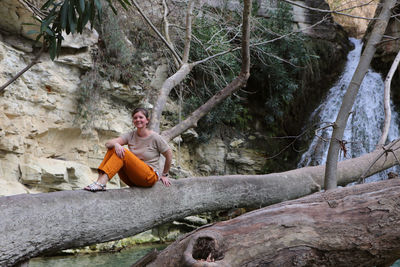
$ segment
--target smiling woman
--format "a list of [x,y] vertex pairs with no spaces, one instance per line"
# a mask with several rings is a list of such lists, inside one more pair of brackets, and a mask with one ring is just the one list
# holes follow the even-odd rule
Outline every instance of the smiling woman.
[[[160,179],[164,185],[169,186],[170,182],[168,178],[168,173],[171,165],[172,157],[172,152],[166,141],[157,133],[147,128],[150,118],[147,110],[143,108],[136,108],[132,113],[132,120],[136,130],[131,131],[124,134],[117,138],[107,141],[105,145],[108,150],[102,162],[98,168],[99,175],[97,181],[85,187],[84,189],[93,192],[106,190],[106,183],[117,173],[122,181],[129,186],[151,187]],[[160,172],[159,160],[161,154],[166,158],[162,172]],[[128,149],[124,148],[123,145],[128,145]]]

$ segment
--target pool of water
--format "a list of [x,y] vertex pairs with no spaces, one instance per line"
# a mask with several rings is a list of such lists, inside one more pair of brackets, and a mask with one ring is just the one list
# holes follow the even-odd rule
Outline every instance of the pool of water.
[[35,258],[31,259],[29,263],[29,267],[61,267],[82,266],[93,267],[91,266],[112,267],[116,266],[121,267],[129,267],[138,260],[155,248],[158,250],[164,249],[167,245],[163,244],[159,245],[143,245],[132,247],[134,248],[125,249],[119,252],[109,253],[100,253],[82,254],[70,256],[63,256],[47,257]]

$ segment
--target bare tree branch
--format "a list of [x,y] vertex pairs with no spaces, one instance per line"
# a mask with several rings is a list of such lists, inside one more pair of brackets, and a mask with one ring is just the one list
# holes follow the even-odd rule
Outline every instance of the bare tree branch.
[[187,12],[186,17],[186,30],[185,43],[183,53],[182,61],[185,63],[187,63],[188,62],[190,49],[192,32],[192,20],[194,4],[194,0],[190,0],[188,4]]
[[385,80],[384,85],[384,105],[385,117],[384,124],[382,128],[382,134],[379,141],[378,142],[377,146],[383,146],[386,141],[389,131],[391,119],[390,95],[390,91],[392,78],[394,74],[398,67],[400,60],[400,50],[394,60]]
[[198,120],[208,113],[212,108],[230,95],[234,92],[238,90],[245,85],[250,74],[250,46],[249,42],[250,38],[250,20],[249,22],[251,7],[251,0],[245,0],[244,3],[243,17],[242,36],[242,62],[241,71],[239,75],[229,84],[223,89],[211,98],[204,104],[196,110],[187,118],[179,124],[168,130],[163,132],[162,135],[168,140],[176,136],[182,132],[188,129],[197,125]]
[[[168,13],[169,13],[168,4],[167,6],[166,0],[164,0],[162,1],[164,9],[163,18],[164,32],[166,41],[170,44],[171,48],[175,51],[174,45],[173,44],[170,38],[169,29]],[[173,58],[175,65],[176,68],[179,68],[180,64],[178,60],[174,55]]]
[[154,25],[148,18],[144,13],[140,7],[135,0],[132,0],[132,2],[135,7],[140,14],[145,20],[147,23],[153,30],[157,35],[166,45],[176,59],[179,63],[180,64],[182,64],[182,61],[180,57],[176,52],[172,46],[170,44],[163,36]]
[[359,5],[336,11],[334,10],[326,10],[322,9],[314,8],[297,3],[290,0],[281,0],[295,6],[297,6],[306,9],[319,12],[326,13],[341,15],[359,19],[372,20],[376,19],[374,18],[370,18],[352,15],[344,13],[341,12],[344,11],[360,7],[368,5],[372,2],[374,1],[372,0],[370,2]]
[[33,58],[30,64],[28,65],[18,73],[12,78],[3,85],[0,88],[0,94],[4,91],[6,87],[10,85],[12,83],[27,71],[33,66],[38,63],[39,63],[39,59],[44,50],[44,46],[46,46],[43,44],[40,50],[37,55]]
[[[386,147],[382,147],[383,151],[376,156],[374,160],[373,160],[369,166],[363,173],[360,177],[359,182],[364,182],[364,181],[368,174],[371,169],[375,164],[383,155],[387,154],[390,149],[391,151],[393,146],[394,147],[400,140],[399,138],[391,143]],[[397,148],[398,150],[398,147]],[[396,159],[397,161],[397,158]]]

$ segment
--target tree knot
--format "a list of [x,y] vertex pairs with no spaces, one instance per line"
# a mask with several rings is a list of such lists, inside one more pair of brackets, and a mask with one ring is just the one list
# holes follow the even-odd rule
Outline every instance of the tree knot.
[[191,266],[195,267],[200,266],[226,266],[221,260],[224,258],[223,241],[221,234],[215,231],[204,231],[206,232],[196,234],[192,237],[188,243],[183,255],[183,261],[185,264],[185,266]]

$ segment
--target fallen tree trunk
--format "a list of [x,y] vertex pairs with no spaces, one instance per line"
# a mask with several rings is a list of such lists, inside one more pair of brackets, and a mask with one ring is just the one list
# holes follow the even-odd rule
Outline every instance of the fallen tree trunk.
[[[204,227],[186,235],[163,250],[154,261],[146,266],[200,266],[204,267],[215,266],[356,266],[390,266],[396,260],[400,258],[400,179],[395,179],[350,187],[319,193],[297,200],[278,204],[248,213],[231,220]],[[215,262],[206,262],[206,258],[215,259]]]
[[[47,252],[93,244],[128,237],[169,221],[206,211],[213,211],[236,207],[261,207],[308,195],[320,189],[324,174],[324,166],[302,168],[286,172],[263,175],[239,175],[190,178],[172,181],[172,186],[167,188],[158,183],[153,188],[135,188],[112,190],[104,192],[93,193],[81,190],[75,191],[68,191],[31,195],[26,194],[13,196],[0,197],[0,266],[10,266]],[[357,180],[383,150],[379,149],[361,157],[339,163],[339,183],[346,184]],[[389,153],[387,157],[383,157],[370,168],[367,176],[388,168],[397,163],[393,153]],[[400,141],[391,148],[400,158]]]

